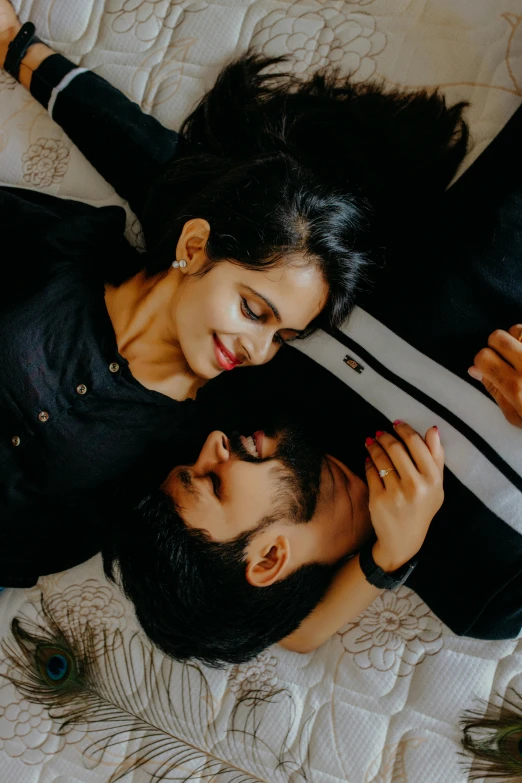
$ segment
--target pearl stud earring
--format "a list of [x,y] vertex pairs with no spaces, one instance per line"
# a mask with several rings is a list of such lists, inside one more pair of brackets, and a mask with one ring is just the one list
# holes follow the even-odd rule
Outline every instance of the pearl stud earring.
[[176,269],[180,268],[184,268],[188,265],[187,264],[186,260],[181,259],[180,261],[176,260],[172,262],[172,267]]

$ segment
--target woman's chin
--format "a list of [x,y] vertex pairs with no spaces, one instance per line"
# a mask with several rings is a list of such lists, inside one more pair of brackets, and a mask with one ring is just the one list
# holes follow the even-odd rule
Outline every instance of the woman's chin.
[[186,356],[188,368],[192,374],[204,382],[211,380],[223,373],[223,370],[213,362],[202,362],[199,357],[192,361],[190,361]]

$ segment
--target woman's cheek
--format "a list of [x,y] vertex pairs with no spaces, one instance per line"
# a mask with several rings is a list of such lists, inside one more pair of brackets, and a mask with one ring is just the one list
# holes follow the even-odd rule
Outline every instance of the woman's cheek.
[[234,334],[241,330],[246,320],[242,313],[238,301],[234,300],[230,300],[218,302],[214,300],[211,305],[206,311],[207,315],[206,317],[212,331],[219,332],[230,333]]

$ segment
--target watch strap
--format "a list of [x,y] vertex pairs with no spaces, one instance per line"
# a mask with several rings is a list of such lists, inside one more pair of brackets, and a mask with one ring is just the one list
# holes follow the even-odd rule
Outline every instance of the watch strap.
[[8,73],[18,81],[19,74],[21,63],[26,53],[30,46],[36,43],[41,43],[41,41],[35,34],[35,25],[31,22],[26,22],[21,28],[13,41],[9,44],[3,68]]
[[403,584],[412,572],[417,564],[419,558],[413,558],[396,571],[391,573],[386,572],[375,563],[372,552],[375,538],[364,545],[359,553],[359,561],[361,569],[367,581],[374,586],[380,589],[394,590]]

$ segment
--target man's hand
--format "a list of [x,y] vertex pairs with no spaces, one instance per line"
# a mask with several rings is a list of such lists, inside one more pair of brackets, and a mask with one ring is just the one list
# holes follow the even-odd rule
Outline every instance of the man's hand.
[[19,31],[21,26],[10,0],[0,0],[0,67],[3,67],[9,44],[16,36]]
[[[407,423],[396,421],[394,427],[401,440],[388,433],[378,432],[375,439],[368,438],[366,444],[370,456],[367,461],[366,472],[369,489],[369,506],[372,523],[378,539],[373,548],[373,560],[385,571],[394,572],[416,555],[423,543],[432,519],[440,508],[444,499],[443,484],[444,454],[437,427],[432,427],[426,434],[425,440]],[[391,470],[386,476],[381,477],[378,471]]]
[[515,426],[522,428],[522,343],[519,339],[522,335],[522,324],[515,324],[509,331],[497,330],[492,333],[488,340],[488,347],[481,350],[474,358],[474,365],[467,370],[471,377],[482,382],[485,387],[500,407],[506,419]]

